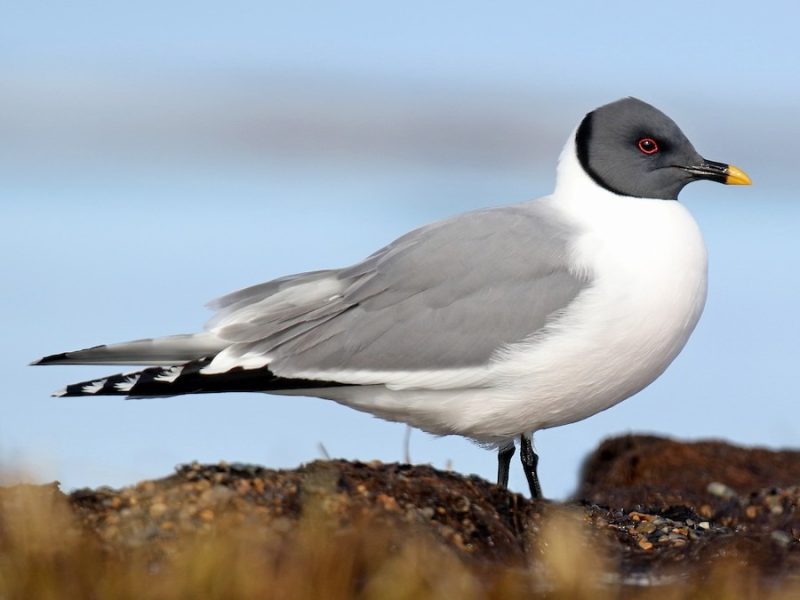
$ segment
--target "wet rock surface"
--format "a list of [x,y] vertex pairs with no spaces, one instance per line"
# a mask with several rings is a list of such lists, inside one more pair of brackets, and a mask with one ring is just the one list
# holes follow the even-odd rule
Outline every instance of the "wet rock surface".
[[[271,539],[289,539],[318,515],[334,537],[356,528],[394,532],[387,543],[398,544],[409,535],[422,536],[475,569],[527,569],[548,557],[548,545],[560,536],[557,528],[542,544],[542,532],[558,513],[568,513],[579,522],[593,555],[603,558],[609,581],[625,586],[660,585],[680,579],[703,578],[721,561],[747,569],[767,581],[791,580],[800,575],[800,453],[741,448],[718,442],[683,443],[649,436],[627,436],[606,441],[587,460],[583,480],[574,500],[562,503],[529,500],[474,476],[465,476],[424,466],[320,460],[294,470],[273,470],[246,464],[184,465],[168,477],[117,490],[108,488],[78,490],[66,496],[54,486],[25,486],[26,494],[35,493],[61,503],[102,553],[123,558],[131,551],[146,552],[152,565],[167,564],[183,542],[234,526]],[[0,491],[0,507],[8,520],[19,507],[19,488]]]

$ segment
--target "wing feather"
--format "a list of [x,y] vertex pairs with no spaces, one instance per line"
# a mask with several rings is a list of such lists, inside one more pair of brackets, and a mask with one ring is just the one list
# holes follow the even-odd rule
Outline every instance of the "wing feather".
[[563,310],[590,282],[589,275],[570,271],[570,243],[577,231],[562,220],[546,199],[518,205],[469,213],[413,231],[352,267],[290,276],[232,293],[213,303],[220,311],[209,324],[210,332],[232,344],[207,367],[207,372],[219,372],[238,366],[267,364],[278,376],[291,377],[296,373],[325,372],[445,370],[486,365],[503,346],[529,338],[544,326],[551,316]]

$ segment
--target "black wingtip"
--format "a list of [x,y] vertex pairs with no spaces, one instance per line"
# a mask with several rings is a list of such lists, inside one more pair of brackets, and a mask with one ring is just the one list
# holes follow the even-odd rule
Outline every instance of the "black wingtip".
[[57,354],[49,355],[34,361],[29,364],[29,366],[37,366],[42,365],[55,364],[63,361],[68,358],[68,353],[63,352]]

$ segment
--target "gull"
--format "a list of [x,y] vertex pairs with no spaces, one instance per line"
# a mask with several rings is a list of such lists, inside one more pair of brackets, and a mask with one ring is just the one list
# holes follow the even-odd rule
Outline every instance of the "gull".
[[751,179],[735,166],[704,159],[670,117],[640,99],[624,98],[589,112],[570,135],[559,158],[554,193],[525,203],[469,212],[413,230],[353,266],[291,275],[236,291],[210,304],[217,312],[202,332],[99,346],[44,357],[32,364],[136,365],[144,369],[69,385],[56,396],[116,395],[141,398],[217,392],[265,392],[270,394],[319,396],[391,421],[403,422],[436,435],[459,434],[498,451],[497,484],[507,488],[510,463],[519,439],[521,463],[533,498],[542,497],[532,437],[535,432],[585,419],[636,394],[660,376],[685,345],[703,310],[707,289],[707,255],[701,232],[689,212],[676,199],[685,185],[698,179],[747,186]]

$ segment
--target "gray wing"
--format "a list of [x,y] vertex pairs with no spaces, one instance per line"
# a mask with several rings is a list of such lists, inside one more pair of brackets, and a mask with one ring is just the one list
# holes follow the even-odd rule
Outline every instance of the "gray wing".
[[228,295],[214,304],[220,311],[208,327],[218,336],[233,343],[226,351],[226,361],[244,357],[268,357],[271,370],[286,377],[296,372],[351,370],[400,371],[468,367],[486,364],[498,348],[524,339],[543,327],[550,317],[567,306],[590,281],[570,271],[567,261],[569,241],[576,232],[561,220],[546,201],[535,201],[515,206],[472,212],[413,231],[350,268],[302,274],[256,286]]

